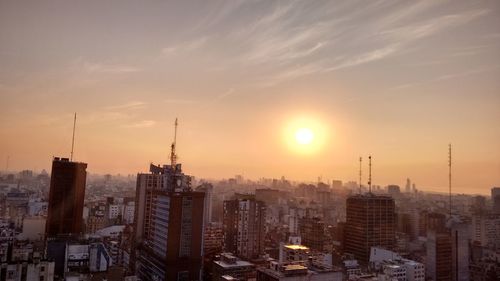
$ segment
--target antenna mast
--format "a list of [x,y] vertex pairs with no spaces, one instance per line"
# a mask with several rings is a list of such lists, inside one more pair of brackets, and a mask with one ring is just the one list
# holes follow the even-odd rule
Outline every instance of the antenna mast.
[[452,211],[452,196],[451,192],[452,178],[451,170],[452,160],[452,155],[451,144],[449,144],[448,154],[448,158],[449,176],[449,207],[450,217],[451,219]]
[[359,157],[359,192],[361,195],[362,181],[362,157]]
[[369,159],[369,179],[368,183],[369,187],[369,192],[371,195],[372,180],[372,176],[371,169],[372,165],[371,160],[372,158],[370,154]]
[[176,117],[175,122],[174,140],[171,146],[171,152],[170,156],[171,164],[172,168],[175,169],[177,157],[175,150],[176,148],[176,138],[177,132],[178,120]]
[[76,127],[76,113],[75,111],[74,118],[73,131],[72,140],[72,144],[70,157],[70,161],[72,161],[73,157],[74,149],[75,131]]

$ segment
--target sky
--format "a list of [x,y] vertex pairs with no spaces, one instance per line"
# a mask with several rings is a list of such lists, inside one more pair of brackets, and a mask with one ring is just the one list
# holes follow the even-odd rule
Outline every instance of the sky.
[[[500,186],[500,1],[147,1],[0,1],[0,170],[13,170],[29,169],[50,171],[52,156],[70,156],[73,116],[77,111],[77,121],[74,160],[86,162],[90,173],[134,174],[148,170],[149,163],[168,163],[170,145],[173,139],[175,118],[179,118],[177,155],[187,174],[205,178],[227,178],[239,174],[252,179],[283,176],[296,181],[358,180],[359,157],[363,157],[363,174],[368,175],[367,156],[372,155],[372,181],[375,185],[404,184],[409,177],[422,190],[445,191],[448,185],[448,144],[452,143],[453,191],[461,193],[489,193],[491,186]],[[315,134],[312,143],[303,146],[295,142],[294,134],[299,128],[307,128]]]

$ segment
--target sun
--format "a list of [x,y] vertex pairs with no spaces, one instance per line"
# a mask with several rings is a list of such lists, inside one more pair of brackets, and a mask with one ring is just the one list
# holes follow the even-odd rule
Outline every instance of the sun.
[[307,145],[311,144],[314,140],[314,134],[312,130],[308,128],[299,128],[295,133],[295,139],[298,144],[303,145]]

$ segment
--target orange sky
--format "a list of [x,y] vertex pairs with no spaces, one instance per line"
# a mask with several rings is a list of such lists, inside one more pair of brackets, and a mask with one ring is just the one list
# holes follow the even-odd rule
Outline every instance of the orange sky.
[[[316,181],[318,176],[327,179],[357,180],[359,156],[373,155],[373,184],[404,184],[408,176],[422,189],[443,190],[447,185],[447,144],[453,143],[453,182],[456,192],[488,194],[491,187],[500,185],[500,7],[497,1],[473,3],[466,1],[395,2],[381,1],[369,4],[353,1],[339,3],[302,1],[292,2],[266,1],[260,2],[234,1],[154,3],[149,6],[127,1],[106,4],[96,1],[75,4],[59,1],[27,4],[1,1],[0,9],[0,159],[10,158],[10,170],[50,168],[51,156],[68,156],[71,146],[72,113],[78,112],[75,160],[88,162],[90,172],[128,174],[146,170],[149,162],[166,163],[173,134],[173,121],[179,117],[178,155],[187,173],[199,177],[229,177],[239,173],[251,178],[284,176],[296,180]],[[304,126],[312,129],[316,136],[311,153],[301,153],[293,145],[295,128]]]

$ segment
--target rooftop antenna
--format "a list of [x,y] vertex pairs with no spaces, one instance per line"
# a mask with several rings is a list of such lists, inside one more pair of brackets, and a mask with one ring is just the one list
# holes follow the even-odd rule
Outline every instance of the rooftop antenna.
[[451,192],[452,178],[451,170],[452,160],[452,151],[451,144],[449,144],[448,154],[448,158],[449,176],[449,184],[449,207],[450,219],[452,215],[452,196]]
[[10,155],[8,155],[6,159],[6,167],[5,171],[8,172],[9,168]]
[[361,195],[362,181],[362,157],[359,157],[359,192]]
[[74,148],[75,132],[76,126],[76,113],[75,111],[74,118],[73,130],[72,139],[72,144],[71,149],[70,160],[71,162],[73,158]]
[[369,159],[369,178],[368,182],[369,188],[369,192],[371,195],[372,181],[372,176],[371,169],[372,165],[371,160],[372,158],[370,154]]
[[178,120],[176,117],[175,122],[174,140],[173,143],[171,145],[171,155],[170,153],[171,166],[174,170],[175,169],[177,157],[175,150],[176,148],[176,138],[177,132]]

